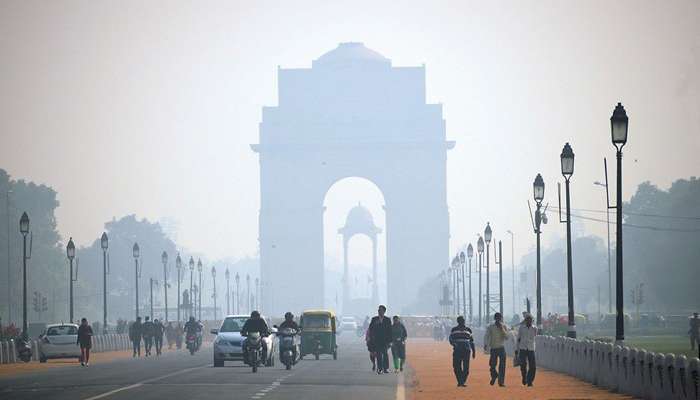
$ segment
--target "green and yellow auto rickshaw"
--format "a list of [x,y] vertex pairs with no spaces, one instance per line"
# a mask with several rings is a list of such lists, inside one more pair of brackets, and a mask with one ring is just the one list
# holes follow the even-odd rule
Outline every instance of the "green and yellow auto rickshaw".
[[337,357],[336,330],[336,318],[333,312],[328,310],[308,310],[303,313],[300,319],[301,337],[301,358],[312,353],[317,361],[322,353],[332,355],[335,361]]

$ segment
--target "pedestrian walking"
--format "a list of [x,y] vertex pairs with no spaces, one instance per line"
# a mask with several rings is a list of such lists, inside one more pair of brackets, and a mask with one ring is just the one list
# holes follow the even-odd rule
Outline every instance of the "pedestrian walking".
[[394,369],[396,373],[402,372],[406,357],[405,342],[407,338],[407,332],[405,327],[400,320],[399,316],[393,316],[392,333],[392,338],[391,347]]
[[81,366],[88,366],[89,364],[90,350],[92,345],[92,341],[93,331],[86,318],[82,318],[81,323],[78,329],[77,340],[77,345],[79,345],[81,350]]
[[537,328],[533,324],[533,319],[532,315],[528,313],[524,319],[524,323],[519,326],[517,338],[517,347],[522,379],[522,384],[532,388],[536,372],[535,345],[535,338],[537,334]]
[[158,356],[162,354],[163,338],[165,328],[162,324],[158,319],[154,319],[154,344],[156,348],[156,353]]
[[175,330],[175,339],[176,347],[177,349],[181,349],[183,340],[184,330],[181,323],[179,321],[177,327]]
[[504,343],[508,336],[506,325],[502,321],[502,314],[497,311],[494,315],[494,322],[487,327],[484,339],[484,350],[490,353],[490,357],[489,362],[491,378],[490,383],[493,386],[497,379],[499,386],[504,387],[505,385],[506,358]]
[[377,362],[377,374],[388,373],[389,368],[388,349],[391,342],[392,333],[391,326],[392,324],[389,318],[385,316],[386,308],[383,304],[378,307],[378,315],[372,318],[369,329],[370,333],[370,340],[371,340],[376,352]]
[[172,324],[172,322],[168,322],[168,323],[165,328],[165,336],[168,343],[168,349],[172,349],[172,347],[175,341],[175,329]]
[[697,346],[698,352],[698,356],[700,359],[700,317],[698,312],[694,312],[692,316],[689,319],[689,329],[688,333],[690,340],[691,347],[691,351],[694,351]]
[[132,342],[133,348],[133,357],[141,356],[141,341],[143,332],[143,325],[141,322],[141,317],[137,317],[136,321],[131,324],[129,328],[129,337]]
[[155,335],[155,327],[153,322],[151,321],[149,316],[146,316],[143,325],[143,336],[145,351],[145,356],[147,357],[151,355],[151,351],[153,344],[153,339]]
[[453,369],[457,382],[457,387],[465,387],[469,372],[470,356],[475,359],[476,353],[471,329],[465,325],[465,319],[462,315],[457,318],[457,326],[453,327],[449,336],[449,342],[453,347]]

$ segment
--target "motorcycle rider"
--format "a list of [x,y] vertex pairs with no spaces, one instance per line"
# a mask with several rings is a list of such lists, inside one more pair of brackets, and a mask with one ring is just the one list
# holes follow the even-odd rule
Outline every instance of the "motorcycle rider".
[[198,334],[201,330],[201,325],[196,321],[194,316],[190,316],[189,320],[185,323],[184,329],[186,337],[190,335],[194,335],[197,338]]
[[[290,312],[286,312],[284,316],[285,320],[279,326],[278,330],[289,329],[294,329],[298,334],[301,330],[297,323],[294,320],[294,315]],[[298,355],[297,348],[296,344],[293,348],[293,359],[296,360]]]
[[[246,337],[252,332],[258,332],[263,337],[269,336],[270,331],[266,322],[257,310],[253,310],[251,314],[250,318],[245,322],[241,330],[241,336]],[[246,339],[244,347],[244,361],[248,364],[248,339]],[[263,347],[263,360],[267,360],[267,351],[268,351],[266,342],[263,339],[262,343]]]

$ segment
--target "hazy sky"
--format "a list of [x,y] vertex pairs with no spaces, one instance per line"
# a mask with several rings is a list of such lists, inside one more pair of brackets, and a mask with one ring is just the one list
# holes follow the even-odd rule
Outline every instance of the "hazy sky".
[[[390,58],[396,66],[426,65],[428,102],[443,103],[448,135],[458,145],[448,153],[448,193],[453,249],[470,239],[490,220],[496,236],[505,240],[507,228],[516,232],[516,258],[534,243],[526,204],[536,172],[542,172],[547,185],[546,200],[556,204],[556,182],[560,179],[559,155],[565,141],[570,141],[576,155],[576,170],[572,180],[572,207],[604,209],[604,192],[591,182],[603,179],[602,157],[615,160],[609,132],[609,117],[617,101],[623,101],[630,118],[629,142],[625,149],[625,199],[640,181],[650,180],[665,187],[674,179],[700,174],[700,1],[516,1],[510,2],[366,1],[338,2],[240,1],[5,1],[0,2],[0,165],[14,177],[47,184],[58,190],[61,206],[57,213],[60,232],[85,245],[100,236],[105,221],[128,214],[176,223],[181,244],[212,257],[254,255],[257,251],[259,192],[258,156],[248,146],[257,142],[262,105],[277,105],[276,67],[310,67],[311,61],[345,41],[358,41]],[[327,197],[329,256],[340,258],[340,240],[335,233],[349,207],[361,200],[373,211],[378,225],[384,227],[380,191],[357,180],[338,183]],[[563,232],[563,225],[551,223],[545,227],[545,240]],[[604,226],[593,222],[585,228],[602,235]],[[369,251],[368,240],[357,245]]]

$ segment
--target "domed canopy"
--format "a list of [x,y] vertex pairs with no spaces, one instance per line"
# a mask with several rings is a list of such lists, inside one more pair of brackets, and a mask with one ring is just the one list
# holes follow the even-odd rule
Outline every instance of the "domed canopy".
[[355,234],[362,233],[372,236],[382,232],[381,228],[377,227],[374,223],[373,218],[369,210],[359,203],[358,205],[352,208],[349,212],[346,218],[345,226],[339,229],[338,233],[345,235],[349,237]]
[[329,66],[342,66],[352,64],[381,64],[390,65],[391,61],[377,52],[366,47],[361,42],[348,42],[346,43],[340,43],[338,47],[324,54],[312,63],[314,67],[318,66],[322,67]]

